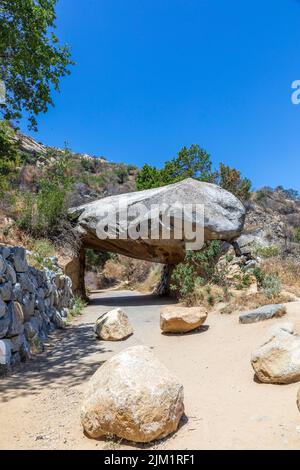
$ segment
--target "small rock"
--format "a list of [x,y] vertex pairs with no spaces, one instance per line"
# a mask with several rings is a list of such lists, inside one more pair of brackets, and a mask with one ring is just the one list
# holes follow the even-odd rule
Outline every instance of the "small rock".
[[173,305],[165,307],[161,310],[160,317],[160,327],[163,332],[174,333],[184,333],[198,328],[206,321],[207,315],[207,311],[202,307],[184,307]]
[[98,338],[108,341],[115,341],[122,340],[133,334],[133,329],[130,323],[127,315],[121,308],[117,308],[105,313],[98,318],[95,325],[94,330]]
[[269,305],[265,305],[255,310],[242,313],[239,317],[239,322],[243,324],[247,324],[266,320],[268,319],[280,317],[286,314],[286,309],[284,305],[278,304],[273,304]]
[[261,382],[268,383],[277,383],[284,384],[296,382],[300,380],[300,336],[294,335],[285,329],[278,326],[277,330],[273,328],[269,333],[267,341],[256,351],[252,354],[251,363],[257,377]]

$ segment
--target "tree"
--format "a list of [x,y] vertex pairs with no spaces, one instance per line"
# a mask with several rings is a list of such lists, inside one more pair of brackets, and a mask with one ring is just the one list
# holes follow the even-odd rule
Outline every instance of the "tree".
[[14,132],[7,122],[3,121],[0,121],[0,196],[3,197],[3,192],[7,190],[9,186],[10,179],[14,176],[16,169],[19,163],[19,153],[17,143],[14,138]]
[[170,161],[165,163],[165,167],[161,170],[162,180],[164,184],[180,181],[189,177],[198,179],[202,181],[210,181],[214,179],[214,175],[212,172],[212,162],[208,153],[198,145],[193,144],[188,148],[184,147],[179,151],[177,156]]
[[160,186],[161,186],[161,174],[159,169],[158,171],[155,167],[148,164],[145,164],[137,175],[136,184],[137,189],[140,190],[144,190],[154,188]]
[[73,63],[70,59],[69,46],[61,46],[58,39],[52,30],[55,26],[55,7],[57,0],[0,0],[0,79],[4,82],[6,89],[6,101],[0,107],[4,119],[18,121],[24,112],[28,116],[29,128],[36,130],[37,124],[35,116],[48,110],[49,105],[53,105],[51,94],[52,88],[59,91],[59,79],[69,73],[68,66]]
[[169,161],[167,161],[162,169],[158,169],[146,163],[142,168],[137,177],[137,190],[149,189],[177,182],[189,177],[195,178],[204,181],[214,181],[215,175],[212,171],[212,164],[208,153],[197,145],[192,145],[188,148],[184,146],[178,153],[176,157]]
[[240,171],[234,168],[232,168],[221,163],[219,167],[219,170],[216,181],[222,188],[227,190],[231,192],[241,200],[244,201],[248,200],[250,196],[251,182],[248,178],[242,178]]
[[249,179],[242,177],[240,171],[229,167],[221,163],[218,171],[213,171],[210,155],[198,145],[193,144],[189,148],[183,147],[178,153],[176,157],[165,163],[163,169],[157,169],[149,164],[145,164],[137,175],[137,190],[143,190],[158,187],[177,182],[189,177],[208,182],[217,184],[231,192],[244,202],[250,197],[251,183]]

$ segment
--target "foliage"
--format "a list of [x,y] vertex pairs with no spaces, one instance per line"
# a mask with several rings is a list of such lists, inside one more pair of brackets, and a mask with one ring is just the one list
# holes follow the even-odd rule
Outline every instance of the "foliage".
[[39,269],[44,269],[46,268],[50,270],[55,272],[59,272],[60,270],[54,257],[55,253],[55,248],[53,244],[49,240],[45,239],[39,239],[34,242],[29,259],[30,265],[31,265]]
[[115,260],[117,255],[113,253],[108,252],[96,251],[92,249],[87,249],[85,250],[86,260],[86,266],[91,269],[103,267],[107,260]]
[[281,282],[277,274],[271,273],[267,273],[264,277],[262,284],[262,288],[266,296],[271,299],[273,297],[277,296],[281,292],[282,286]]
[[70,308],[69,315],[72,317],[78,316],[83,312],[81,311],[85,308],[86,304],[82,298],[80,297],[75,297],[74,304],[72,308],[71,310]]
[[34,242],[34,243],[32,251],[37,255],[42,258],[50,257],[55,255],[55,248],[54,246],[49,240],[45,239],[39,239]]
[[241,174],[238,170],[229,167],[221,163],[218,171],[213,171],[210,156],[207,152],[198,145],[193,144],[189,148],[183,147],[178,153],[176,157],[169,161],[167,161],[162,169],[159,169],[146,163],[137,175],[137,190],[143,190],[158,187],[177,182],[189,177],[202,181],[210,182],[218,184],[225,189],[230,191],[243,201],[249,199],[250,195],[251,182],[246,178],[242,178]]
[[49,167],[45,173],[45,175],[39,182],[39,190],[37,194],[33,194],[30,192],[26,192],[23,197],[23,212],[18,221],[18,225],[35,237],[48,236],[54,235],[58,230],[63,221],[66,220],[67,204],[67,197],[73,183],[72,170],[72,162],[67,151],[65,154],[59,158],[57,162]]
[[261,202],[265,200],[267,198],[268,194],[268,193],[265,189],[261,189],[256,192],[255,197],[257,202]]
[[150,189],[164,185],[162,180],[161,171],[152,166],[148,164],[145,164],[140,171],[137,176],[136,182],[136,186],[137,190],[145,190]]
[[208,242],[201,252],[187,251],[184,262],[177,265],[174,270],[171,277],[171,290],[176,291],[181,299],[189,296],[197,286],[210,282],[222,285],[224,278],[224,271],[217,268],[217,261],[220,255],[221,242],[214,240],[215,241]]
[[277,273],[270,273],[263,271],[261,268],[257,267],[253,269],[253,273],[256,278],[259,289],[260,287],[266,296],[266,297],[271,298],[277,296],[281,292],[282,286],[281,281]]
[[300,242],[300,227],[297,227],[294,232],[294,239],[296,242]]
[[217,182],[222,188],[227,190],[233,193],[237,197],[241,200],[244,201],[248,200],[250,196],[251,182],[248,178],[242,178],[241,172],[236,169],[232,168],[221,163],[219,167],[219,171],[217,177]]
[[269,258],[274,257],[279,255],[280,251],[278,247],[274,245],[269,245],[271,246],[257,246],[254,251],[255,251],[255,254],[264,258]]
[[35,116],[42,112],[46,112],[49,105],[53,104],[51,97],[51,89],[59,90],[59,79],[69,73],[68,66],[73,63],[70,59],[69,46],[61,46],[57,37],[53,32],[55,25],[55,10],[56,0],[0,0],[0,55],[1,59],[0,74],[0,79],[4,81],[6,89],[6,101],[2,110],[5,119],[14,119],[19,120],[22,116],[22,110],[27,114],[31,129],[36,129],[36,120]]
[[55,12],[56,0],[0,0],[0,55],[1,59],[0,72],[0,79],[4,81],[6,89],[6,103],[1,107],[5,119],[20,120],[24,111],[28,117],[30,128],[36,129],[36,115],[47,112],[49,105],[54,105],[51,96],[51,89],[59,90],[59,79],[69,73],[69,65],[73,63],[70,59],[69,46],[61,46],[57,37],[53,32],[56,17]]
[[0,194],[7,190],[11,179],[16,173],[16,167],[19,165],[20,159],[17,143],[14,139],[14,132],[13,130],[6,121],[0,121]]

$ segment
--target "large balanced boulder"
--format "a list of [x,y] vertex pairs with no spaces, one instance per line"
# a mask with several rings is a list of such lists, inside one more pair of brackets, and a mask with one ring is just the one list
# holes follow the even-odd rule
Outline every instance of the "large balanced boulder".
[[[240,235],[243,229],[245,217],[245,209],[242,203],[232,194],[216,185],[199,181],[192,178],[188,178],[180,182],[153,189],[106,197],[95,201],[69,210],[69,215],[81,240],[82,249],[77,260],[72,262],[72,269],[67,272],[72,277],[73,285],[77,292],[84,293],[84,248],[90,248],[118,253],[134,258],[172,265],[176,264],[184,260],[187,248],[186,243],[190,242],[191,236],[187,231],[179,229],[181,223],[184,228],[187,223],[193,226],[194,233],[203,234],[204,241],[217,239],[231,242]],[[204,209],[204,217],[197,212],[181,211],[182,207],[186,208],[192,204],[197,205]],[[128,236],[128,222],[129,218],[137,230],[137,236]],[[115,220],[115,229],[106,228],[106,222],[108,214],[111,221]],[[105,237],[99,237],[99,226],[105,227]],[[147,233],[140,237],[138,233],[141,227],[145,228]],[[169,215],[172,220],[169,225],[165,221]],[[152,230],[158,221],[159,230]],[[159,208],[160,215],[158,215],[155,208]]]
[[81,420],[84,430],[90,437],[97,438],[107,435],[112,435],[136,442],[149,442],[166,436],[175,431],[184,412],[183,393],[183,387],[168,369],[154,356],[149,348],[142,346],[136,346],[127,349],[116,355],[99,368],[89,381],[81,411]]
[[239,317],[239,323],[246,324],[253,323],[270,319],[274,318],[281,317],[286,314],[286,309],[284,305],[280,304],[273,304],[269,305],[265,305],[254,310],[242,313]]
[[101,315],[97,320],[95,325],[94,330],[98,338],[103,340],[112,341],[117,341],[125,339],[133,333],[133,329],[127,315],[121,308],[117,308],[112,310]]
[[272,383],[285,384],[300,381],[300,336],[294,334],[292,325],[288,324],[274,326],[270,331],[267,340],[261,347],[252,354],[251,363],[257,377],[261,382],[268,383]]
[[204,308],[199,306],[195,307],[185,307],[173,305],[162,308],[160,314],[160,327],[162,332],[169,333],[185,333],[196,329],[200,327],[205,321],[207,317],[207,312]]
[[[135,258],[170,264],[175,264],[183,260],[185,256],[185,238],[173,239],[174,224],[171,224],[169,239],[156,235],[141,239],[133,239],[127,236],[127,214],[137,209],[136,217],[134,219],[136,227],[146,225],[157,217],[151,210],[157,204],[161,209],[175,207],[179,203],[183,205],[198,204],[204,206],[204,221],[195,214],[183,213],[179,212],[178,216],[184,222],[185,218],[195,223],[195,228],[204,229],[205,241],[215,239],[230,241],[239,236],[243,228],[245,216],[245,209],[242,203],[232,194],[216,185],[199,181],[188,177],[183,181],[158,188],[103,198],[76,208],[70,209],[69,214],[71,218],[77,222],[77,228],[84,246],[123,254]],[[107,214],[117,221],[118,236],[114,233],[107,233],[107,237],[104,241],[97,236],[97,225],[107,218]],[[176,210],[173,214],[173,222],[175,223],[177,215]],[[141,203],[146,210],[140,211]],[[124,202],[128,211],[124,211]]]

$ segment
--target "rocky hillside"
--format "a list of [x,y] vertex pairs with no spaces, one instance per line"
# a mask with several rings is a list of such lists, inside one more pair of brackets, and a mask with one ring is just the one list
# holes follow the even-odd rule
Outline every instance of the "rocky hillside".
[[252,193],[250,201],[247,204],[247,212],[246,223],[244,229],[244,233],[239,240],[240,245],[244,251],[257,249],[265,254],[269,250],[271,255],[276,254],[276,250],[285,256],[300,256],[300,198],[296,191],[288,190],[280,187],[275,189],[268,188],[264,188]]
[[76,153],[70,150],[47,146],[17,131],[15,138],[21,153],[21,167],[18,179],[19,188],[36,190],[39,178],[43,176],[46,168],[56,163],[59,158],[67,152],[70,158],[73,162],[77,162],[77,168],[74,164],[73,175],[76,180],[73,190],[73,194],[71,203],[75,205],[85,203],[101,197],[133,191],[135,190],[135,182],[137,171],[136,166],[120,163],[110,163],[105,157]]

